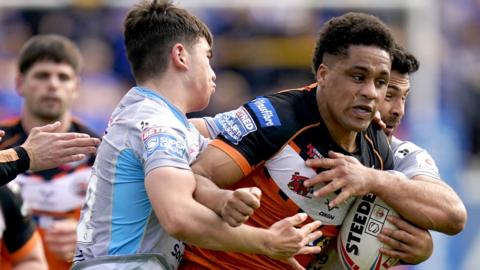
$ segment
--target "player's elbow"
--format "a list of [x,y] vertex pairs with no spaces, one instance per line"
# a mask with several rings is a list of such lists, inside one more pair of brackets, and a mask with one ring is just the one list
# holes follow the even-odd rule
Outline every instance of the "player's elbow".
[[449,235],[455,235],[461,232],[464,228],[466,224],[467,218],[467,212],[465,206],[460,202],[454,207],[452,207],[452,212],[449,216],[449,225],[446,232]]
[[186,237],[185,237],[189,230],[189,223],[187,216],[172,213],[172,214],[163,219],[162,226],[167,233],[173,237],[180,240],[185,240]]

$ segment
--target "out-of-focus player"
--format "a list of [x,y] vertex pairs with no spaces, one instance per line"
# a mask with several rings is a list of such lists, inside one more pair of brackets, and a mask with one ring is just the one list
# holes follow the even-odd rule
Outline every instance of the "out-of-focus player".
[[[320,236],[320,232],[311,233],[319,227],[320,222],[311,222],[299,228],[295,227],[306,220],[306,215],[295,213],[265,229],[243,225],[233,228],[212,211],[194,200],[193,193],[198,185],[189,166],[208,143],[187,120],[185,113],[200,110],[206,107],[215,89],[215,75],[210,65],[212,54],[212,36],[206,25],[187,11],[165,1],[147,1],[132,7],[125,20],[125,43],[129,60],[138,86],[132,88],[122,99],[113,113],[105,135],[99,147],[78,229],[78,246],[73,269],[175,269],[182,258],[184,245],[182,241],[212,249],[258,253],[281,259],[288,258],[298,253],[319,252],[319,247],[307,247],[307,243]],[[258,204],[258,190],[249,188],[239,192]],[[228,191],[221,191],[229,197],[232,193]]]
[[[97,137],[94,133],[72,117],[70,108],[78,93],[79,75],[81,64],[81,57],[78,49],[73,42],[64,37],[56,35],[39,35],[31,38],[23,47],[18,58],[18,74],[16,78],[17,93],[25,99],[20,117],[4,121],[0,125],[0,129],[6,131],[0,146],[3,149],[19,146],[28,142],[28,136],[33,137],[34,133],[38,132],[38,128],[47,124],[54,124],[57,137],[68,132],[87,134],[92,137]],[[21,187],[22,196],[32,210],[33,217],[37,224],[41,234],[48,263],[50,268],[61,270],[70,268],[76,244],[76,227],[84,197],[94,155],[89,153],[81,159],[51,169],[34,172],[28,171],[17,176],[15,180]],[[57,148],[55,139],[43,142],[50,143],[52,148]],[[60,125],[54,123],[60,120]]]
[[14,182],[6,186],[0,187],[0,270],[43,270],[48,269],[40,236],[36,230],[35,226],[19,193],[19,186]]

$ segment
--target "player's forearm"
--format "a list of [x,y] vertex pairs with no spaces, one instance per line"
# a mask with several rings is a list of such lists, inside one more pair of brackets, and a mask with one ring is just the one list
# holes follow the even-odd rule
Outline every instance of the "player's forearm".
[[0,186],[4,185],[15,178],[19,174],[24,172],[29,169],[30,163],[30,159],[25,149],[21,147],[16,147],[14,148],[0,151]]
[[194,193],[194,197],[196,201],[210,209],[214,211],[217,215],[221,215],[221,213],[223,206],[223,202],[225,202],[225,198],[233,191],[230,190],[220,189],[217,185],[210,180],[200,175],[196,174],[195,176],[196,180],[196,188]]
[[177,205],[175,220],[170,222],[170,226],[165,226],[165,229],[174,237],[190,244],[209,249],[238,252],[265,254],[268,252],[268,245],[270,234],[266,229],[255,228],[250,226],[244,225],[236,227],[231,227],[217,215],[202,205],[195,202],[188,205]]
[[466,213],[463,204],[454,191],[447,186],[437,180],[424,178],[411,180],[402,175],[398,175],[383,171],[378,171],[377,176],[377,185],[375,185],[373,192],[399,213],[403,217],[418,226],[427,229],[434,230],[451,235],[459,233],[463,229],[466,218]]

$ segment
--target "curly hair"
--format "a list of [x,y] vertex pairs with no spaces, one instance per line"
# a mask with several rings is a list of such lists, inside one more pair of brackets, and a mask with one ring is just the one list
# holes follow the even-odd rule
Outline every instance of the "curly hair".
[[349,46],[354,45],[360,45],[375,46],[385,50],[391,55],[395,43],[393,35],[388,27],[379,19],[375,16],[363,13],[350,12],[341,16],[333,18],[326,22],[320,31],[319,36],[317,40],[313,58],[313,71],[315,75],[322,62],[325,54],[338,55],[347,55]]
[[206,25],[199,19],[184,9],[177,7],[168,0],[158,0],[149,1],[145,0],[129,11],[124,23],[124,33],[126,50],[128,59],[131,65],[132,71],[137,82],[145,80],[164,72],[168,66],[167,55],[175,43],[181,43],[186,46],[191,46],[199,38],[204,37],[211,46],[213,41],[212,34]]
[[391,70],[397,71],[401,74],[410,74],[415,72],[419,70],[420,64],[418,60],[415,56],[408,52],[401,46],[397,44],[394,48],[392,55],[393,55],[392,65]]

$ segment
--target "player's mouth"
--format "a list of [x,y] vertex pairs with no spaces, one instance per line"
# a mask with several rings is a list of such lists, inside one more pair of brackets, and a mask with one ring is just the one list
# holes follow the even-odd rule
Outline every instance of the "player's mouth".
[[370,119],[373,117],[373,106],[363,105],[352,106],[352,111],[356,117]]

